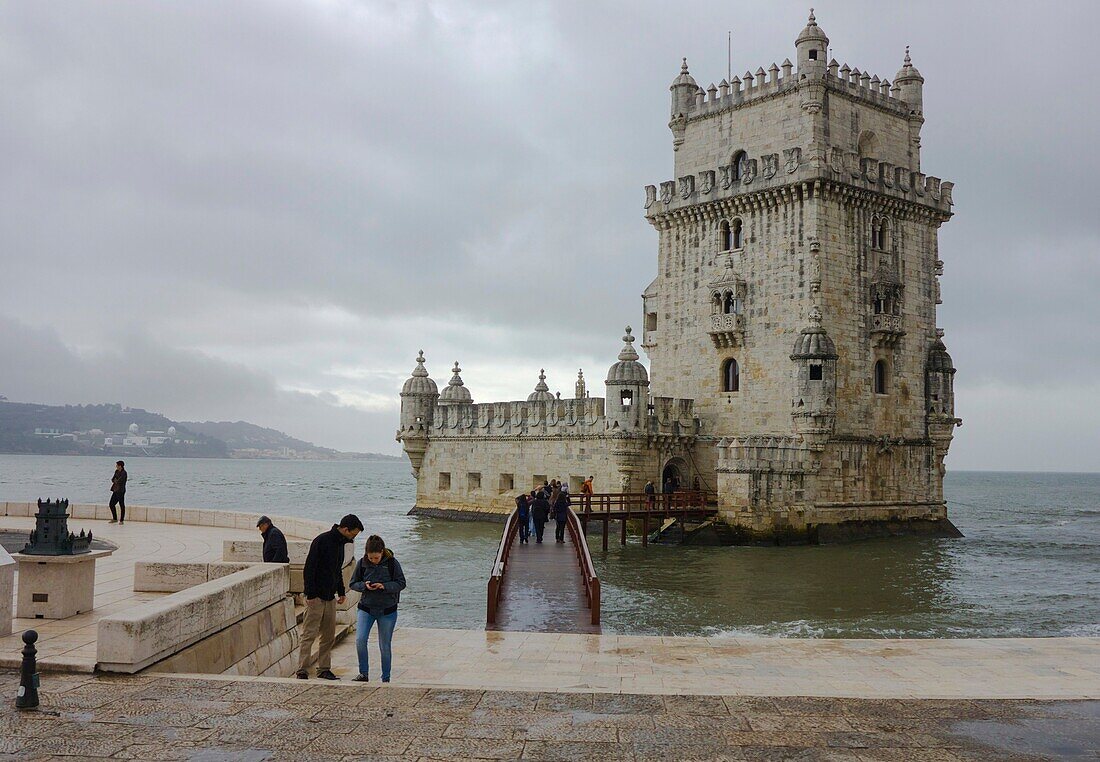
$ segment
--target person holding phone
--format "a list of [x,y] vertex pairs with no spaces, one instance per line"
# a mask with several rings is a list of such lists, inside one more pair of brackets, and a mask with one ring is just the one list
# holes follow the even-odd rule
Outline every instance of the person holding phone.
[[367,539],[365,553],[362,559],[357,563],[349,584],[350,589],[361,592],[358,609],[356,645],[359,668],[359,675],[353,679],[359,682],[369,682],[368,636],[374,624],[378,623],[378,642],[381,660],[381,682],[390,683],[392,659],[392,639],[397,620],[400,593],[406,586],[406,580],[401,566],[380,536],[372,535]]

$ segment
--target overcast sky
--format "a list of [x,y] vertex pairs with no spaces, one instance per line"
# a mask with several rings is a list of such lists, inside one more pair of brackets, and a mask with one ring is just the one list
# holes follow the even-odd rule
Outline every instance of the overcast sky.
[[[667,90],[684,55],[703,86],[726,75],[726,30],[732,28],[734,72],[795,58],[793,41],[806,21],[807,3],[391,2],[18,2],[0,3],[0,392],[13,400],[53,403],[121,402],[182,419],[247,419],[334,448],[394,452],[399,388],[423,347],[432,376],[443,386],[456,358],[476,401],[524,398],[545,366],[551,389],[570,395],[577,368],[584,367],[598,394],[625,324],[639,324],[640,294],[655,272],[656,235],[643,219],[643,186],[672,176]],[[955,181],[955,218],[941,229],[943,303],[938,318],[957,366],[957,413],[966,420],[952,445],[950,468],[1100,471],[1100,367],[1094,334],[1100,326],[1100,272],[1095,31],[1100,25],[1096,2],[817,2],[816,14],[838,61],[892,79],[907,45],[926,80],[923,171]]]

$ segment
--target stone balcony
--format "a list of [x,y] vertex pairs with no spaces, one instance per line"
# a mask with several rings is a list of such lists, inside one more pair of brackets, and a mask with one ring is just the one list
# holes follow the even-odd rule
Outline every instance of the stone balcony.
[[905,335],[901,316],[888,314],[873,314],[871,318],[870,333],[875,346],[889,347],[894,346],[901,337]]
[[744,340],[744,315],[735,313],[725,314],[712,314],[712,325],[709,334],[716,348],[730,348],[742,345]]

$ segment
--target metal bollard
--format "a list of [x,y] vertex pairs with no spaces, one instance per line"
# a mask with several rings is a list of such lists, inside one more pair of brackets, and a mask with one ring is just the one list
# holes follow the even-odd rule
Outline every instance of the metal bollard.
[[22,657],[20,683],[15,704],[17,709],[33,709],[39,707],[39,674],[37,673],[36,658],[37,651],[34,645],[38,638],[38,633],[34,630],[26,630],[21,637],[25,645],[22,651]]

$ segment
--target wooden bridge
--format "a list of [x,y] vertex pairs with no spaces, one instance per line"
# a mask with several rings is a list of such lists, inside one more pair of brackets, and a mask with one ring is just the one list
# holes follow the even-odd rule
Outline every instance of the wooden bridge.
[[639,493],[600,494],[571,496],[573,507],[569,511],[564,545],[554,542],[554,521],[547,523],[543,544],[536,544],[534,534],[527,545],[518,543],[519,523],[517,513],[513,512],[507,519],[492,567],[487,590],[487,628],[502,630],[556,632],[598,632],[600,621],[600,583],[593,564],[586,537],[589,523],[603,522],[602,547],[607,551],[611,520],[621,521],[620,543],[626,545],[629,521],[641,521],[643,546],[647,544],[651,526],[659,527],[667,519],[702,521],[715,515],[717,510],[709,506],[704,493],[692,491],[650,495]]

